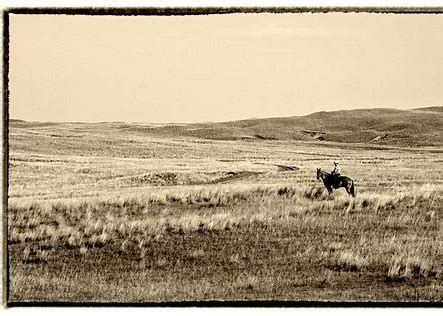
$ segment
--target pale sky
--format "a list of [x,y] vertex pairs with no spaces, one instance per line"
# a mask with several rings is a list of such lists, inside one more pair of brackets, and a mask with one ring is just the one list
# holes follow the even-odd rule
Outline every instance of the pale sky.
[[220,121],[265,117],[303,115],[317,111],[377,107],[391,107],[403,109],[443,104],[443,15],[407,15],[352,13],[322,14],[247,14],[157,17],[153,16],[122,17],[116,16],[12,15],[10,21],[10,117],[32,121],[92,121],[185,122]]

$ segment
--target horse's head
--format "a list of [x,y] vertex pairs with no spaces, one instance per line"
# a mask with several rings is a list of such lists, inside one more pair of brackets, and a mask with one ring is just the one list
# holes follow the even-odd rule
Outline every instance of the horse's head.
[[317,180],[324,180],[325,178],[328,174],[328,173],[324,171],[320,168],[317,168]]

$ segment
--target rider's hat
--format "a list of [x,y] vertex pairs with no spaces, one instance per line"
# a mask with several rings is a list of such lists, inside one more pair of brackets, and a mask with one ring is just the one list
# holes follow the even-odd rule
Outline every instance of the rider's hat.
[[334,164],[338,164],[339,162],[336,160],[333,161]]

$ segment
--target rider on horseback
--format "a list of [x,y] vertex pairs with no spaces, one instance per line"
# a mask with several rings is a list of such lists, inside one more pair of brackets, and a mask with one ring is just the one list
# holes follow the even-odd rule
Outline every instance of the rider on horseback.
[[338,164],[339,164],[338,161],[333,161],[334,165],[334,168],[332,172],[330,173],[333,175],[337,177],[340,176],[340,168]]
[[338,179],[340,175],[340,168],[338,164],[339,164],[337,160],[333,161],[334,165],[334,168],[332,172],[331,173],[331,174],[334,178],[334,183],[337,184],[339,179]]

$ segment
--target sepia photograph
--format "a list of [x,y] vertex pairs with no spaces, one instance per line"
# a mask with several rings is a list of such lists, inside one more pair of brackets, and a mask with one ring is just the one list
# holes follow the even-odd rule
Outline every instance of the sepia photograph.
[[3,122],[4,162],[4,217],[5,295],[7,306],[426,306],[441,306],[443,294],[442,218],[443,214],[443,8],[306,8],[223,7],[217,8],[15,8],[3,12],[4,102]]

